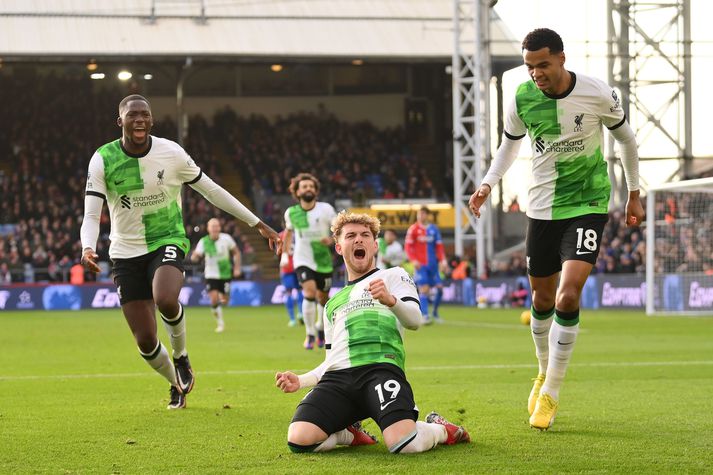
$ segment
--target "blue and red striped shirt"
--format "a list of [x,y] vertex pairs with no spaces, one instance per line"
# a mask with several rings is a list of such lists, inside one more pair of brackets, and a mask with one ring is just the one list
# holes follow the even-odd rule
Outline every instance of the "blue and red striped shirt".
[[411,225],[407,232],[405,242],[405,250],[409,260],[418,262],[424,266],[437,267],[439,262],[445,259],[445,254],[440,231],[436,225],[432,223],[425,226],[417,222]]

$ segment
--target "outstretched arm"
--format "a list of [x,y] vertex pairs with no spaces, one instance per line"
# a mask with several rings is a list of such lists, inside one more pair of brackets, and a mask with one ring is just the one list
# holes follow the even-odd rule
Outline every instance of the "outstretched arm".
[[206,175],[202,173],[197,181],[190,183],[190,186],[204,196],[209,202],[239,219],[256,228],[261,235],[268,240],[270,249],[279,254],[281,247],[281,241],[276,231],[262,221],[238,200]]

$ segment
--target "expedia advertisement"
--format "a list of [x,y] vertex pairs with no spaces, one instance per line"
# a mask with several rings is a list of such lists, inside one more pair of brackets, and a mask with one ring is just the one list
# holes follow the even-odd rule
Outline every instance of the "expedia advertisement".
[[[74,310],[96,308],[119,308],[119,298],[114,285],[108,284],[88,284],[83,286],[34,284],[24,285],[0,286],[0,310]],[[656,277],[655,301],[657,309],[674,312],[688,310],[710,312],[713,316],[713,276],[702,274],[669,274]],[[644,310],[646,303],[646,284],[643,276],[631,274],[597,274],[589,277],[583,289],[581,301],[583,308],[625,308]],[[526,277],[509,277],[484,280],[467,279],[460,281],[447,281],[444,286],[443,302],[485,307],[510,307],[515,299],[513,294],[521,287],[528,291],[524,306],[529,307],[529,285]],[[231,283],[229,306],[256,306],[284,303],[287,296],[285,288],[276,281],[236,281]],[[178,299],[186,306],[206,306],[210,303],[202,283],[189,283],[182,288]],[[334,286],[330,291],[331,296],[341,288]]]
[[[30,285],[0,286],[0,311],[5,310],[72,310],[104,308],[119,308],[120,304],[116,288],[113,284],[90,284],[81,286],[69,285],[36,285]],[[270,302],[278,282],[273,282],[231,281],[231,287],[229,305],[234,306],[258,306]],[[186,306],[209,306],[209,299],[202,283],[191,283],[183,286],[179,295],[180,302]]]

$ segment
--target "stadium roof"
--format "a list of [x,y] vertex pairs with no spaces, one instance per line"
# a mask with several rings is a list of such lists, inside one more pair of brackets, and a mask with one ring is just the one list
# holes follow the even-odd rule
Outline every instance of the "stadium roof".
[[[138,0],[3,0],[0,6],[0,56],[9,58],[127,57],[216,56],[251,58],[351,58],[443,60],[451,57],[454,43],[452,27],[453,4],[451,0]],[[491,47],[494,63],[521,63],[519,43],[491,8]]]

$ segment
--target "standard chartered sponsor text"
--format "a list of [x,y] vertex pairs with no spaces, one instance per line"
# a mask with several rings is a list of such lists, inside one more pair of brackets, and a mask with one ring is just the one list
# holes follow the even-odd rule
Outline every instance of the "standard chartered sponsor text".
[[339,309],[338,313],[340,316],[344,315],[348,315],[355,310],[365,308],[371,308],[375,307],[375,301],[372,299],[362,299],[349,303],[345,306]]
[[573,141],[567,140],[557,142],[553,142],[545,148],[545,153],[548,152],[566,153],[567,152],[579,152],[584,151],[583,139]]
[[160,193],[144,196],[132,196],[132,205],[135,207],[144,207],[157,205],[163,203],[166,198],[164,191]]

